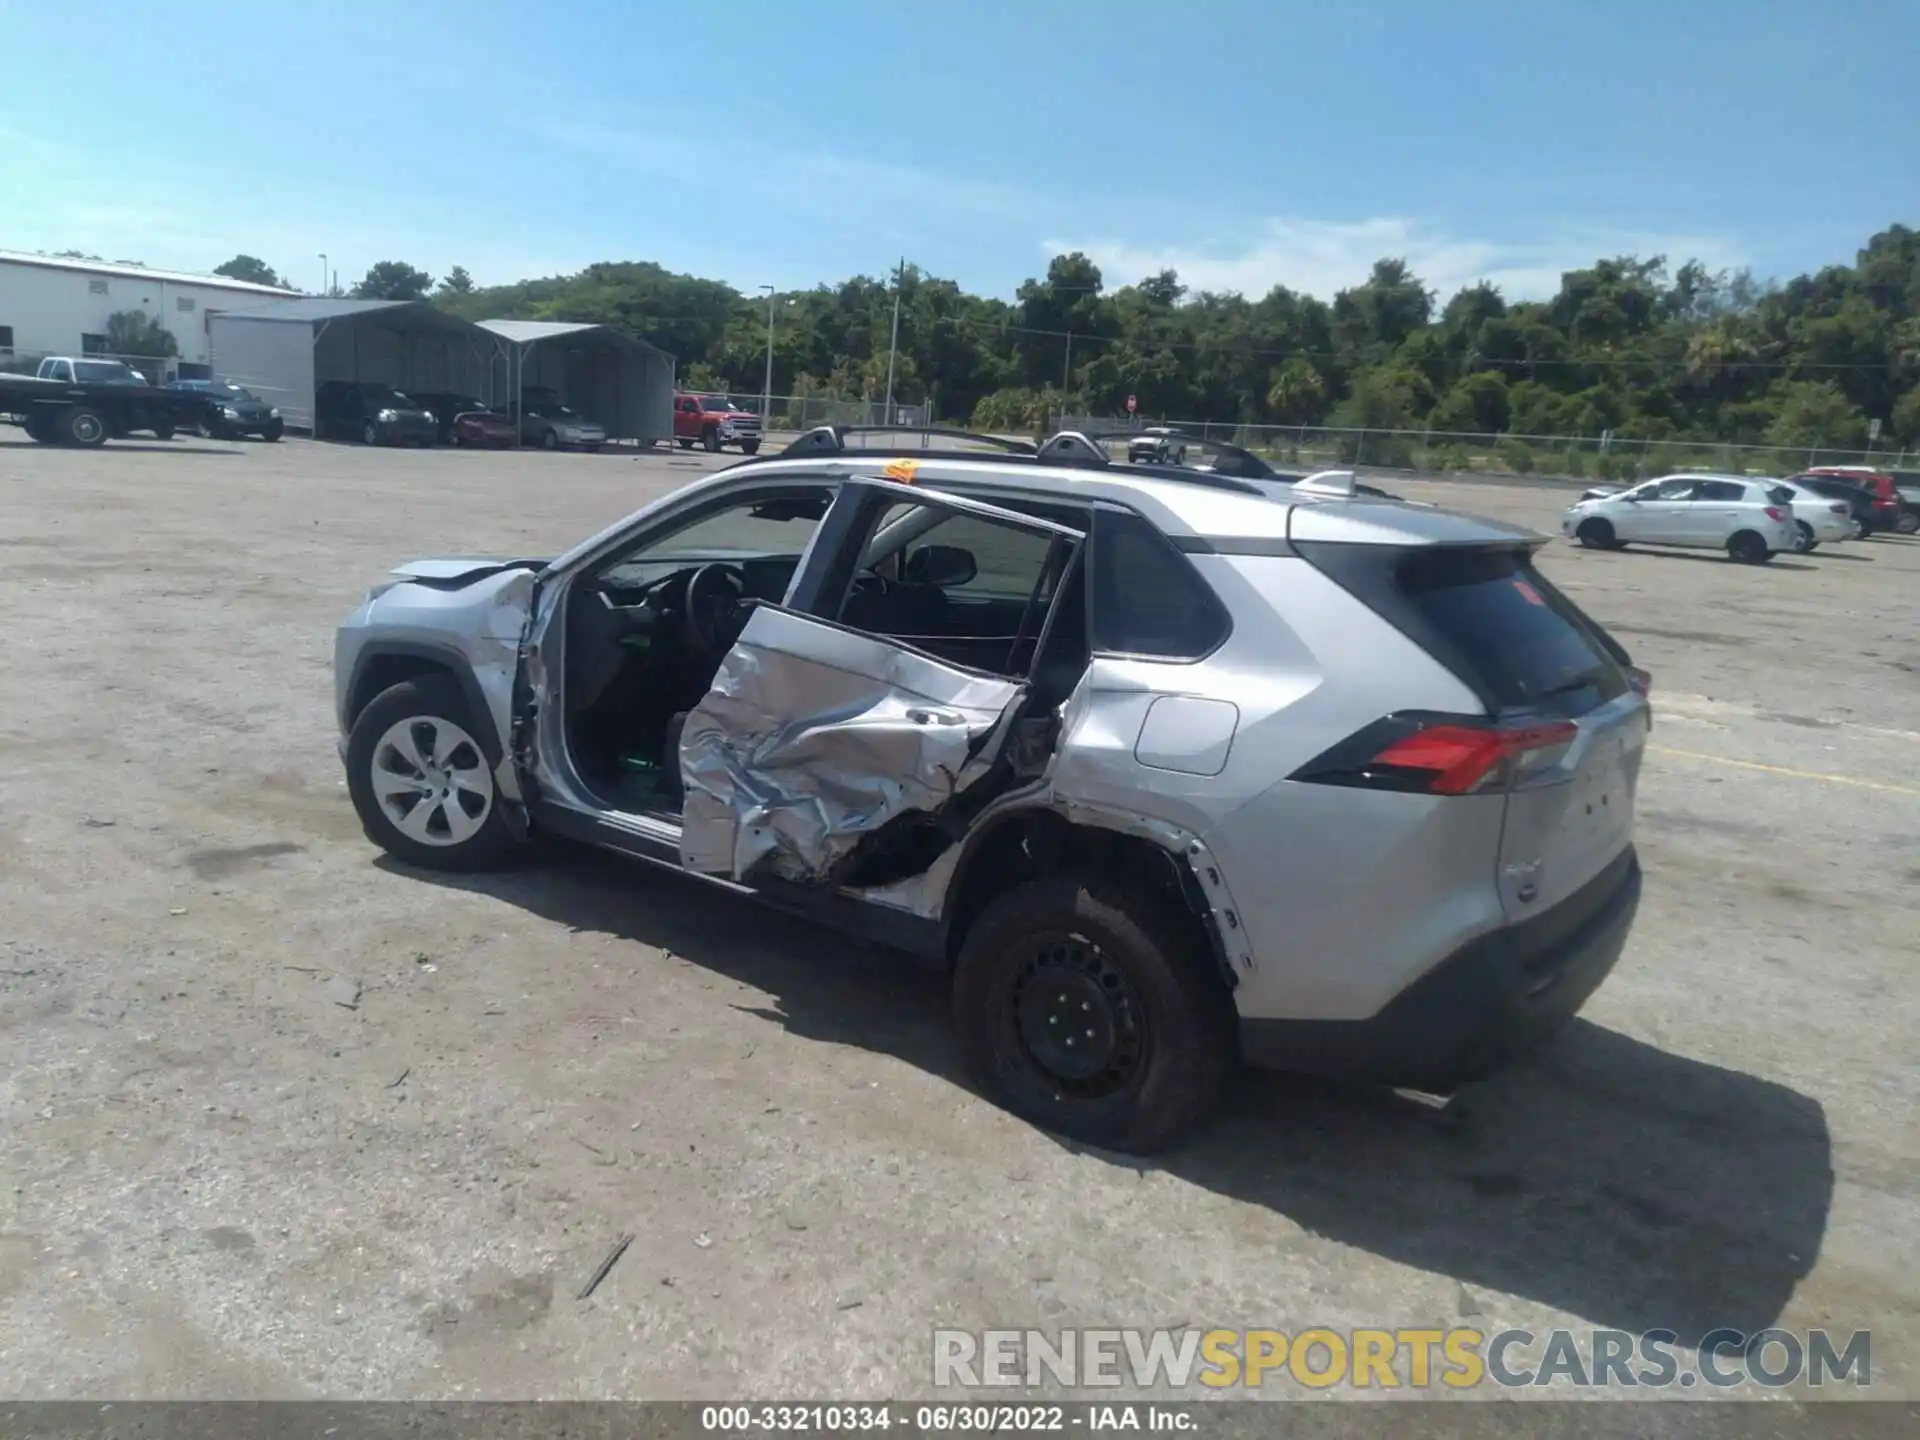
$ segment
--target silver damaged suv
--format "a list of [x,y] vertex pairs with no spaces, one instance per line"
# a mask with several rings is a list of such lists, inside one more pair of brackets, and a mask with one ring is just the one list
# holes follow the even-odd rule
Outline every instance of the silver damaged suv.
[[353,803],[372,842],[415,865],[463,871],[505,863],[542,832],[588,841],[884,942],[950,973],[958,1039],[975,1082],[1012,1111],[1074,1139],[1133,1152],[1165,1146],[1203,1119],[1239,1061],[1444,1093],[1516,1059],[1574,1014],[1618,959],[1639,900],[1633,799],[1650,719],[1646,679],[1616,642],[1535,570],[1540,536],[1442,510],[1241,465],[1112,464],[1098,443],[1067,433],[1038,446],[865,451],[831,428],[688,485],[554,559],[424,560],[397,568],[338,628],[335,665],[341,748]]

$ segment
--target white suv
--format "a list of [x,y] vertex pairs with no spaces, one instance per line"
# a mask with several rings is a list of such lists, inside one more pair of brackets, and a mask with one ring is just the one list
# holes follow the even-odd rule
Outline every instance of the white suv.
[[1660,477],[1619,493],[1582,498],[1563,515],[1562,531],[1589,549],[1619,549],[1631,542],[1725,550],[1736,561],[1765,564],[1776,553],[1795,550],[1800,542],[1790,493],[1774,482],[1695,474]]

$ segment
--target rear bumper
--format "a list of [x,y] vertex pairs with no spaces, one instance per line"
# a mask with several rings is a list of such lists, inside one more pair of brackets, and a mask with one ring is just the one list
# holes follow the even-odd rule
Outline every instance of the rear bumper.
[[1574,1015],[1617,963],[1637,911],[1642,874],[1631,846],[1594,880],[1548,912],[1473,940],[1417,980],[1372,1018],[1358,1021],[1241,1020],[1240,1041],[1243,1058],[1255,1066],[1442,1092],[1489,1074],[1524,1056]]

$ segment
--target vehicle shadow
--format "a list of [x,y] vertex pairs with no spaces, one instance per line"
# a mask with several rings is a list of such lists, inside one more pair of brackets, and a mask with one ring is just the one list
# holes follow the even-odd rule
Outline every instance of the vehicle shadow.
[[1748,566],[1719,553],[1707,554],[1695,554],[1680,550],[1667,550],[1643,548],[1645,542],[1631,542],[1633,550],[1625,552],[1630,558],[1635,556],[1668,561],[1711,564],[1740,569],[1761,568],[1776,570],[1813,571],[1819,567],[1808,563],[1780,558],[1787,552],[1780,552],[1764,566]]
[[[237,448],[215,448],[209,446],[156,441],[151,443],[114,441],[101,448],[112,453],[147,453],[206,456],[231,456],[241,453]],[[0,449],[23,450],[43,450],[54,449],[70,451],[82,448],[71,446],[51,446],[28,439],[0,438]]]
[[[1820,1251],[1832,1197],[1831,1136],[1820,1104],[1780,1084],[1667,1052],[1578,1019],[1533,1062],[1472,1090],[1458,1122],[1377,1090],[1246,1071],[1235,1077],[1223,1115],[1185,1146],[1151,1160],[1092,1151],[1120,1172],[1161,1169],[1196,1186],[1276,1212],[1315,1234],[1480,1289],[1507,1293],[1635,1334],[1663,1327],[1691,1340],[1720,1325],[1752,1333],[1774,1323]],[[763,909],[692,881],[572,847],[558,847],[539,864],[505,874],[452,876],[415,871],[383,857],[375,863],[418,880],[487,894],[562,925],[649,945],[778,998],[752,1012],[798,1037],[882,1053],[963,1085],[948,1022],[945,979],[896,954]]]

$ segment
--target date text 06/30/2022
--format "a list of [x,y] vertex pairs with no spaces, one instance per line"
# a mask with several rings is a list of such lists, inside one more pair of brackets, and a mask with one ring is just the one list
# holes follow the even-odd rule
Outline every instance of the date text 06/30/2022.
[[1034,1432],[1107,1431],[1192,1432],[1199,1421],[1193,1408],[1139,1403],[1065,1405],[1055,1404],[940,1404],[898,1405],[849,1403],[793,1405],[714,1405],[701,1408],[701,1430],[721,1434],[748,1434],[764,1432],[817,1432],[888,1431],[898,1429],[917,1433],[1030,1431]]

